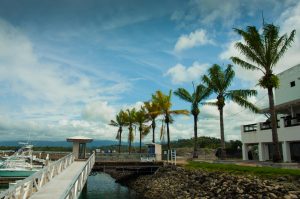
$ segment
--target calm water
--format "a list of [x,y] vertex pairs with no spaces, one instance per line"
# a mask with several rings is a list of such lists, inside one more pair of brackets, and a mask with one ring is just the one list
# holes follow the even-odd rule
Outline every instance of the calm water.
[[136,199],[136,193],[132,190],[128,189],[128,188],[117,183],[115,183],[115,179],[114,179],[109,175],[105,173],[98,173],[97,175],[93,176],[89,176],[87,184],[87,192],[85,193],[83,192],[80,198],[81,199]]
[[8,184],[0,184],[0,192],[5,191],[7,188],[8,190]]
[[[87,186],[87,191],[81,195],[80,199],[136,199],[136,193],[128,188],[117,183],[115,183],[115,179],[114,179],[107,174],[103,173],[98,173],[97,175],[93,176],[89,176]],[[8,188],[8,185],[0,185],[0,192]]]

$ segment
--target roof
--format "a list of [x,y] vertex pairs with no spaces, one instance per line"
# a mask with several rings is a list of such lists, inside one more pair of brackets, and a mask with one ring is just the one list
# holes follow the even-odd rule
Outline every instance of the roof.
[[[298,100],[295,100],[288,102],[276,105],[275,108],[275,109],[277,112],[278,113],[289,113],[289,108],[292,106],[300,107],[300,99],[296,99]],[[269,113],[269,107],[267,108],[262,109],[261,108],[260,113]]]
[[92,140],[94,139],[83,136],[75,136],[67,138],[67,141],[70,142],[83,142],[86,143],[94,141]]

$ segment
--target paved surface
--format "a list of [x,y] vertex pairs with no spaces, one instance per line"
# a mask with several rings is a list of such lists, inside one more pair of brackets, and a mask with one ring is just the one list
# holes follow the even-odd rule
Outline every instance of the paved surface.
[[64,193],[73,181],[75,177],[75,175],[79,173],[82,169],[86,163],[85,161],[78,161],[74,162],[66,169],[63,172],[56,176],[41,188],[38,192],[34,193],[30,199],[59,199]]

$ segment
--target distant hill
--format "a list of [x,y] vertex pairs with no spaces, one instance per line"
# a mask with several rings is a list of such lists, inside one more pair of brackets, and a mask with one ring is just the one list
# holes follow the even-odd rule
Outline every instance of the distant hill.
[[[65,141],[31,141],[30,144],[32,144],[36,147],[47,147],[45,146],[52,147],[71,147],[72,145],[72,143]],[[117,141],[107,140],[95,140],[87,145],[90,147],[96,147],[113,145],[117,145],[118,143]],[[26,141],[0,141],[0,146],[20,146],[19,142],[28,142]]]

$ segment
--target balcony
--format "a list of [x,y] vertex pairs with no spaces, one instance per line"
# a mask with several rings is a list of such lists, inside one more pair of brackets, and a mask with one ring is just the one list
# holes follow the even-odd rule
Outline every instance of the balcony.
[[284,121],[284,126],[286,127],[299,126],[300,124],[300,115],[295,116],[297,117],[286,116],[288,117],[283,117]]
[[[262,122],[251,124],[241,126],[241,136],[243,143],[257,143],[262,142],[271,143],[272,141],[271,123],[267,121],[268,122]],[[283,141],[300,141],[300,117],[298,116],[296,117],[285,117],[279,118],[281,119],[277,121],[277,126],[278,138],[280,142]]]

